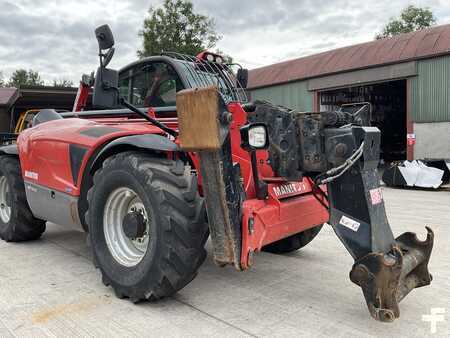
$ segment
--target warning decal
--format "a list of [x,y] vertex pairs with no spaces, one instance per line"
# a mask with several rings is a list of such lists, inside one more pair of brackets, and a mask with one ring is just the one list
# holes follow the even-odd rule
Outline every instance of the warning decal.
[[383,199],[382,198],[381,188],[378,188],[370,190],[370,194],[372,205],[375,205],[381,203]]
[[360,227],[360,223],[344,215],[343,215],[340,220],[339,224],[340,224],[356,232],[359,228]]
[[25,171],[24,175],[27,179],[28,178],[35,180],[38,180],[39,175],[38,174],[38,173],[30,171]]

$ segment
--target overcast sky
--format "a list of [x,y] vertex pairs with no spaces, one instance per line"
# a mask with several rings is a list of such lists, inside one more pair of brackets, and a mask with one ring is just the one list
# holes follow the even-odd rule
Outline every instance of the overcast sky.
[[[194,0],[195,10],[215,18],[217,31],[223,36],[217,47],[248,68],[254,68],[331,49],[372,40],[391,16],[397,16],[403,8],[410,4],[430,7],[441,24],[450,23],[450,0],[378,0],[374,1],[346,0]],[[110,67],[119,68],[136,59],[136,52],[141,43],[138,34],[149,7],[158,5],[162,1],[156,0],[10,0],[0,0],[0,70],[7,78],[15,68],[24,68],[39,71],[46,81],[65,78],[77,84],[82,73],[88,73],[97,67],[97,49],[93,30],[100,24],[108,23],[114,32],[116,43],[116,55]]]

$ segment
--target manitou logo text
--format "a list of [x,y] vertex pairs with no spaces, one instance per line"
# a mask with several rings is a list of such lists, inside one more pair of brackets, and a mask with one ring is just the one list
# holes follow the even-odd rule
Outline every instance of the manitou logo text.
[[299,182],[287,184],[282,185],[273,187],[273,192],[275,193],[276,197],[282,197],[286,195],[288,195],[305,192],[306,191],[306,187],[304,183],[300,182]]

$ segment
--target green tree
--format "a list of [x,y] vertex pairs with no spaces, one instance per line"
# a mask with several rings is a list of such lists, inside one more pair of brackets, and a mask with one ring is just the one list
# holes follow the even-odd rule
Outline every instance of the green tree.
[[385,26],[382,32],[377,34],[375,38],[380,39],[384,38],[391,37],[398,34],[411,32],[423,29],[431,26],[436,24],[436,19],[432,12],[429,8],[425,8],[415,7],[414,5],[410,5],[403,10],[398,18],[391,18],[389,22]]
[[24,69],[19,69],[15,71],[14,71],[9,81],[8,85],[11,87],[18,87],[22,85],[37,86],[43,86],[44,82],[41,78],[39,73],[30,69],[28,71]]
[[62,87],[60,88],[67,87],[72,87],[73,85],[73,81],[66,79],[54,79],[53,82],[53,86],[56,87]]
[[215,32],[215,23],[213,19],[207,16],[195,13],[192,2],[185,0],[165,0],[162,6],[157,8],[151,7],[148,12],[148,16],[144,21],[144,25],[143,29],[139,34],[143,39],[142,49],[137,52],[139,57],[144,57],[159,54],[164,51],[169,51],[192,55],[195,55],[204,50],[214,47],[217,42],[221,37]]
[[5,83],[3,79],[3,74],[4,73],[0,72],[0,87],[4,87],[5,85]]

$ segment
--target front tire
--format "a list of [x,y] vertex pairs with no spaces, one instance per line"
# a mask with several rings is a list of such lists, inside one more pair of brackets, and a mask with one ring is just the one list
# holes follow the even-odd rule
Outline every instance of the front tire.
[[18,242],[38,239],[45,230],[46,226],[45,222],[34,217],[30,209],[26,198],[24,182],[21,173],[20,163],[18,158],[11,156],[0,156],[0,238],[8,242]]
[[[102,168],[94,174],[94,184],[88,193],[88,211],[86,217],[89,225],[90,239],[96,264],[101,271],[104,284],[112,286],[119,298],[129,297],[134,302],[145,299],[156,300],[173,294],[189,283],[196,275],[198,269],[206,257],[204,246],[209,233],[206,222],[204,202],[197,192],[197,179],[182,162],[152,157],[145,154],[134,152],[124,152],[105,160]],[[130,236],[128,224],[129,219],[139,219],[141,230]]]
[[299,233],[270,244],[262,248],[262,250],[268,252],[278,254],[283,254],[292,252],[298,250],[303,247],[310,243],[317,235],[320,231],[324,225],[320,225],[315,227],[311,228]]

